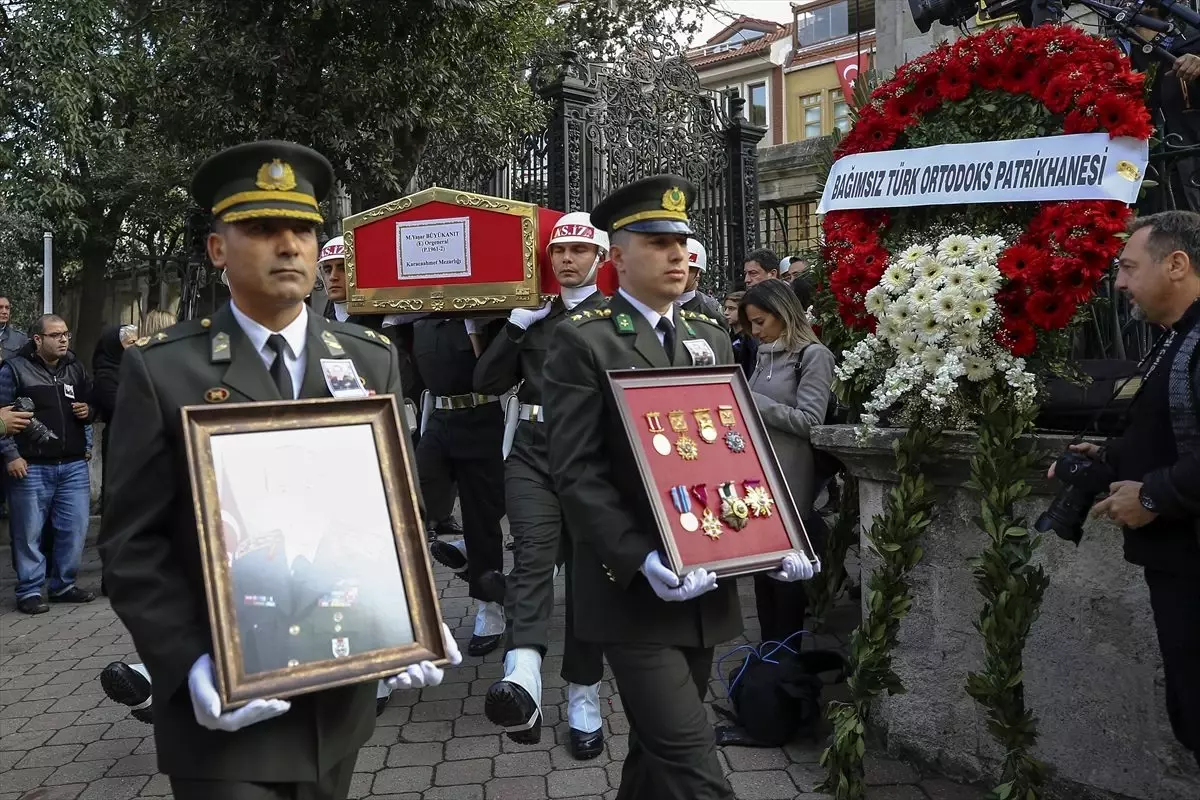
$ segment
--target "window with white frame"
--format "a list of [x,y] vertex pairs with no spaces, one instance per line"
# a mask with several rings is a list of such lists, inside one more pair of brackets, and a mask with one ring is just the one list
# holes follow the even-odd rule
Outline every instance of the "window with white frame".
[[850,107],[843,94],[842,89],[835,89],[830,92],[833,126],[844,134],[849,131],[852,125],[852,121],[850,115]]
[[751,124],[763,127],[768,127],[768,95],[766,82],[748,85],[748,102],[749,112],[748,117]]
[[800,97],[802,132],[802,138],[806,139],[819,137],[823,135],[822,126],[822,96],[820,92],[815,94],[807,95]]

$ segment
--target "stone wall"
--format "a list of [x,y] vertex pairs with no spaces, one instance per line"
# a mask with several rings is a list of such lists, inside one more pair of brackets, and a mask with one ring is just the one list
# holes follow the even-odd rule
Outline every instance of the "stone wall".
[[[1174,741],[1166,715],[1161,662],[1146,588],[1139,569],[1123,561],[1120,531],[1113,524],[1089,522],[1079,547],[1048,533],[1038,554],[1051,582],[1025,652],[1026,700],[1038,719],[1039,741],[1035,754],[1055,769],[1052,796],[1074,800],[1127,797],[1142,800],[1194,800],[1200,796],[1200,776],[1190,755]],[[970,434],[950,434],[944,456],[929,473],[941,490],[935,516],[922,542],[926,557],[911,574],[914,607],[901,626],[894,666],[908,693],[882,699],[874,719],[892,754],[909,756],[961,777],[995,779],[1001,754],[988,732],[981,708],[964,691],[967,673],[982,666],[982,640],[973,627],[982,604],[967,562],[984,548],[985,538],[972,521],[979,512],[978,499],[965,488],[974,441]],[[813,443],[838,455],[860,479],[860,512],[865,521],[881,513],[886,493],[896,481],[891,444],[898,434],[885,430],[859,444],[853,428],[838,426],[814,430]],[[1058,487],[1034,476],[1034,494],[1018,509],[1032,524]],[[1040,444],[1054,454],[1065,448],[1066,437],[1048,437]],[[864,587],[875,563],[863,545]]]

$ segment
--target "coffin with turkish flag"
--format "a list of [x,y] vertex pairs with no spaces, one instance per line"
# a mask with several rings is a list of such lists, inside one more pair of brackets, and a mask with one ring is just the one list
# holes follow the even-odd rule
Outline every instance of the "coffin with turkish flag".
[[546,256],[546,245],[555,222],[562,214],[532,204],[449,189],[431,188],[346,218],[343,223],[349,311],[355,314],[385,314],[420,312],[451,316],[509,311],[515,308],[536,308],[559,290]]

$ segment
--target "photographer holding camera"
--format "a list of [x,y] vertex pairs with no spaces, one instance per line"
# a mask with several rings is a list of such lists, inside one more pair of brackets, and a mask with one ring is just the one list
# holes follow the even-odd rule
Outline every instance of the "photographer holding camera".
[[1078,443],[1049,470],[1067,485],[1036,526],[1077,542],[1084,509],[1103,492],[1108,494],[1093,505],[1090,513],[1122,524],[1126,560],[1144,569],[1164,665],[1168,714],[1175,736],[1200,761],[1200,406],[1200,213],[1169,211],[1135,219],[1119,262],[1116,287],[1129,296],[1139,317],[1166,329],[1147,358],[1141,384],[1131,406],[1124,435],[1103,448],[1091,443]]

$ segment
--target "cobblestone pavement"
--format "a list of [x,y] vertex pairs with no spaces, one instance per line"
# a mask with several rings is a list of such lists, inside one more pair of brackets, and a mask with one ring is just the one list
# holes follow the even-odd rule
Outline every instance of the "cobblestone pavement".
[[[7,546],[0,549],[0,745],[0,800],[120,800],[171,795],[166,778],[157,773],[153,731],[106,698],[97,679],[101,669],[114,660],[137,658],[129,636],[105,600],[74,607],[52,606],[50,613],[31,618],[18,612],[10,595],[13,578]],[[361,752],[349,797],[385,800],[537,800],[541,798],[614,798],[628,741],[628,722],[608,672],[603,687],[607,751],[595,761],[575,762],[566,751],[565,688],[556,671],[561,663],[564,606],[560,584],[546,667],[543,743],[534,747],[513,744],[483,716],[483,699],[488,686],[503,673],[499,651],[483,659],[467,658],[461,667],[447,671],[444,685],[419,692],[397,692],[379,720],[375,735]],[[824,775],[817,763],[823,744],[809,740],[780,749],[723,748],[719,757],[740,800],[820,800],[813,788]],[[876,758],[868,762],[869,800],[980,800],[984,792],[935,777],[924,777],[902,762]],[[443,613],[463,644],[470,635],[474,614],[463,582],[438,569]],[[91,544],[79,583],[87,588],[99,587],[99,562]],[[752,591],[747,581],[743,587],[743,610],[754,612]],[[845,606],[840,629],[849,630],[853,608]],[[838,636],[818,637],[818,646],[839,646]],[[714,680],[713,695],[722,699],[725,690]],[[0,522],[0,542],[8,543],[7,527]],[[749,633],[754,636],[756,620],[749,618]]]

